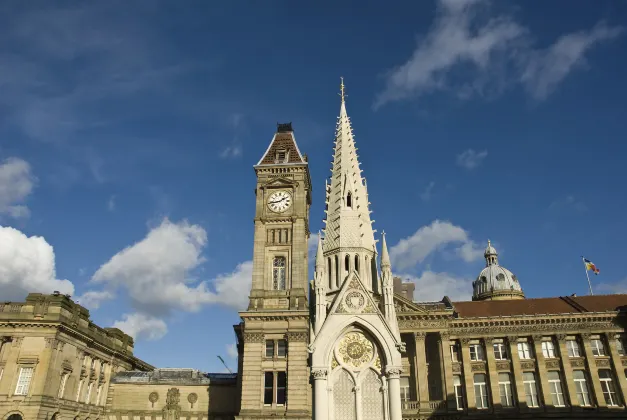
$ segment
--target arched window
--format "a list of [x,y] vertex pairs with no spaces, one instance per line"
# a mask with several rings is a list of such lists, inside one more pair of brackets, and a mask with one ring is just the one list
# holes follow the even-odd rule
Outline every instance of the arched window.
[[327,259],[328,283],[328,287],[331,288],[333,287],[332,282],[332,272],[331,259],[329,256]]
[[273,261],[273,286],[274,290],[286,290],[286,258],[281,256],[282,257],[275,257]]
[[346,205],[348,208],[352,208],[352,193],[350,192],[348,192],[346,199]]
[[9,416],[7,420],[23,420],[22,416],[21,415],[16,413]]
[[345,258],[345,270],[348,272],[350,269],[350,260],[349,255],[346,255]]
[[354,257],[354,267],[357,272],[359,272],[359,257],[360,256],[356,255]]
[[339,259],[338,255],[335,255],[335,279],[336,285],[339,284],[340,275],[339,274]]

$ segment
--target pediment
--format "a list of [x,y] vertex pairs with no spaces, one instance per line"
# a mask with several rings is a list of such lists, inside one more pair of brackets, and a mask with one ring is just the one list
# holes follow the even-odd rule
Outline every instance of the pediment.
[[298,183],[289,179],[285,178],[275,178],[265,183],[260,185],[260,188],[264,189],[265,188],[270,188],[291,187],[296,186],[299,184]]
[[380,313],[376,303],[369,292],[362,283],[357,272],[353,271],[345,280],[331,307],[329,314],[376,314]]
[[408,313],[417,313],[426,314],[427,312],[422,308],[418,306],[410,300],[398,294],[394,294],[394,300],[395,310],[397,314]]

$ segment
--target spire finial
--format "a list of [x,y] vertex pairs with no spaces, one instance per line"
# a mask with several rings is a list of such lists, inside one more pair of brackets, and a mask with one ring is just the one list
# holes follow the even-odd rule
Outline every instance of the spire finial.
[[345,101],[345,97],[349,95],[346,95],[345,92],[345,86],[343,81],[343,77],[340,77],[341,81],[340,90],[341,90],[340,94],[341,98],[341,102],[344,103]]
[[491,245],[491,242],[488,238],[488,247],[492,246]]

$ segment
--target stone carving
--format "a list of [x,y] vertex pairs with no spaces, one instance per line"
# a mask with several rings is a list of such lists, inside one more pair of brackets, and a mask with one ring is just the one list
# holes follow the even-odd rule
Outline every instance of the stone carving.
[[585,367],[585,363],[583,359],[581,358],[571,358],[570,361],[572,367],[578,367],[582,368]]
[[402,374],[402,369],[394,367],[390,367],[392,368],[386,368],[386,375],[388,378],[389,379],[393,379],[400,378],[401,372]]
[[415,341],[424,341],[426,337],[426,333],[424,332],[415,332],[413,333]]
[[467,337],[464,337],[460,338],[460,341],[462,345],[467,346],[471,340],[471,338]]
[[559,360],[546,360],[546,361],[545,365],[547,369],[559,369],[560,365]]
[[334,356],[331,363],[331,368],[334,369],[338,366],[339,366],[339,364],[336,358]]
[[261,333],[244,333],[244,340],[245,342],[254,343],[263,343],[264,341],[264,335]]
[[370,301],[367,301],[367,303],[365,307],[362,312],[365,313],[375,313],[377,312]]
[[447,322],[444,320],[434,320],[430,321],[424,320],[398,320],[399,328],[403,330],[407,330],[419,328],[433,328],[442,329],[447,328]]
[[596,366],[599,367],[610,367],[610,363],[609,359],[596,359]]
[[198,398],[197,394],[195,393],[190,393],[187,399],[190,404],[191,404],[191,408],[193,408],[194,404],[197,402]]
[[314,380],[325,379],[327,378],[327,373],[328,375],[327,369],[313,369],[311,372],[312,376]]
[[461,371],[461,364],[459,363],[454,363],[452,366],[452,371],[455,373],[460,373]]
[[566,341],[567,337],[567,335],[565,334],[557,334],[556,337],[559,342],[561,342]]
[[369,362],[374,355],[374,348],[373,343],[369,340],[360,332],[348,332],[341,340],[338,348],[338,352],[343,362],[348,365],[357,368]]
[[158,401],[159,397],[158,393],[153,391],[153,392],[150,393],[148,398],[152,405],[152,408],[154,408],[154,404]]
[[181,408],[179,404],[180,400],[180,394],[178,388],[170,388],[167,393],[166,400],[166,404],[162,411],[163,411],[163,420],[179,420]]
[[535,369],[535,363],[532,361],[521,361],[520,365],[522,370],[531,370]]
[[287,336],[288,341],[295,342],[306,342],[308,339],[308,334],[304,332],[289,332],[288,331]]
[[510,335],[511,336],[507,336],[507,340],[510,344],[512,343],[516,343],[518,339],[518,336]]
[[381,362],[380,357],[378,354],[375,360],[374,366],[380,371],[381,371]]
[[485,364],[482,362],[478,362],[480,363],[472,363],[471,366],[471,371],[474,372],[480,372],[485,371]]
[[533,341],[536,342],[540,343],[542,340],[544,336],[542,335],[536,334],[532,336]]
[[497,361],[496,364],[496,369],[499,370],[508,370],[510,369],[509,362],[507,361]]
[[344,301],[349,310],[353,312],[357,312],[361,310],[365,306],[366,300],[363,294],[356,290],[353,290],[348,292],[345,296]]

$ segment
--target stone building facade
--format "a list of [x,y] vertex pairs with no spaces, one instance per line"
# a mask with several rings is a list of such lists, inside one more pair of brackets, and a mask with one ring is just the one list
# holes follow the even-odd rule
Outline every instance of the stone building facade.
[[627,295],[526,298],[519,278],[499,263],[497,250],[489,242],[484,253],[486,264],[472,284],[472,301],[452,301],[447,296],[437,302],[419,302],[420,290],[394,276],[384,236],[373,230],[367,186],[360,165],[343,94],[336,130],[331,178],[325,185],[325,229],[319,236],[313,280],[308,278],[309,214],[312,188],[307,157],[300,151],[291,124],[279,124],[267,150],[254,168],[256,174],[252,280],[248,307],[240,313],[241,322],[234,326],[238,351],[238,374],[210,374],[191,369],[156,369],[133,356],[133,339],[116,329],[102,329],[89,321],[89,312],[66,296],[30,294],[24,303],[0,303],[0,420],[266,420],[271,419],[362,420],[586,418],[626,418],[627,385],[625,339]]

